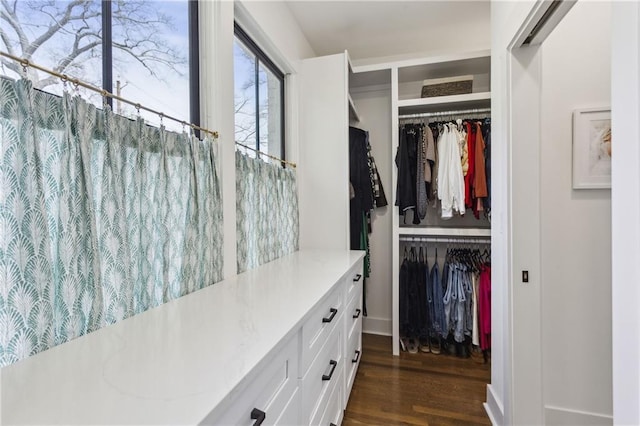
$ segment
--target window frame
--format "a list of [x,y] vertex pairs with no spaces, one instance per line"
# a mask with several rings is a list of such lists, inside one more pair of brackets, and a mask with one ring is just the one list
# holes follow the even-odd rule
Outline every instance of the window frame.
[[249,51],[256,56],[254,72],[254,76],[256,84],[255,93],[255,112],[256,132],[255,149],[259,152],[265,152],[260,150],[260,115],[259,104],[260,100],[259,91],[259,69],[261,64],[274,74],[275,77],[279,79],[280,83],[280,149],[279,155],[280,159],[286,160],[285,135],[285,74],[273,61],[242,28],[237,21],[234,21],[234,36],[240,40]]
[[[200,94],[199,51],[199,15],[198,0],[187,0],[188,6],[188,38],[189,42],[188,51],[189,77],[189,118],[191,123],[200,126]],[[102,22],[102,88],[108,92],[113,94],[113,64],[112,9],[113,0],[101,0]],[[106,101],[112,109],[113,106],[113,99],[109,96]],[[198,138],[200,132],[196,131]]]

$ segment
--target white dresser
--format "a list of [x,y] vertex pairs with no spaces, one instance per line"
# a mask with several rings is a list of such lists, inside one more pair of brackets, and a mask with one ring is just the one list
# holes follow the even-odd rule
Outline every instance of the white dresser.
[[298,252],[169,303],[49,350],[1,370],[0,417],[2,424],[118,424],[321,425],[340,424],[360,359],[362,316],[362,252],[339,250]]

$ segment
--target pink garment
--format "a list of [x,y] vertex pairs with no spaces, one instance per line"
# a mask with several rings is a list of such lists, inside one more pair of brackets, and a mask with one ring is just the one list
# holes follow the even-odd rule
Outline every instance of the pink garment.
[[487,350],[491,348],[491,267],[486,265],[481,268],[478,292],[479,300],[478,304],[480,328],[480,348],[483,350]]

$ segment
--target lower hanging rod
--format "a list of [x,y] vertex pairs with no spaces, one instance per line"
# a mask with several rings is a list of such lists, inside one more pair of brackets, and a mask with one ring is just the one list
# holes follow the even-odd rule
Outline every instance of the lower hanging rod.
[[412,114],[400,115],[398,119],[423,118],[431,117],[454,116],[458,116],[468,114],[491,113],[491,108],[478,108],[476,109],[472,109],[449,111],[445,111],[429,112]]
[[423,236],[400,236],[399,240],[403,242],[410,242],[433,243],[442,243],[465,244],[478,244],[487,245],[491,244],[490,237],[481,237],[483,236],[475,237],[452,238],[450,237],[437,237],[429,236],[431,237]]

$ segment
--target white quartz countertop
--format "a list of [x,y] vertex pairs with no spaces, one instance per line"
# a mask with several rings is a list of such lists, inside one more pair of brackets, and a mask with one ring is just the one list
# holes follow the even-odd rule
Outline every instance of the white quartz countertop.
[[233,390],[242,380],[305,316],[364,254],[358,251],[306,251],[300,251],[92,333],[1,369],[0,413],[2,424],[197,424]]

